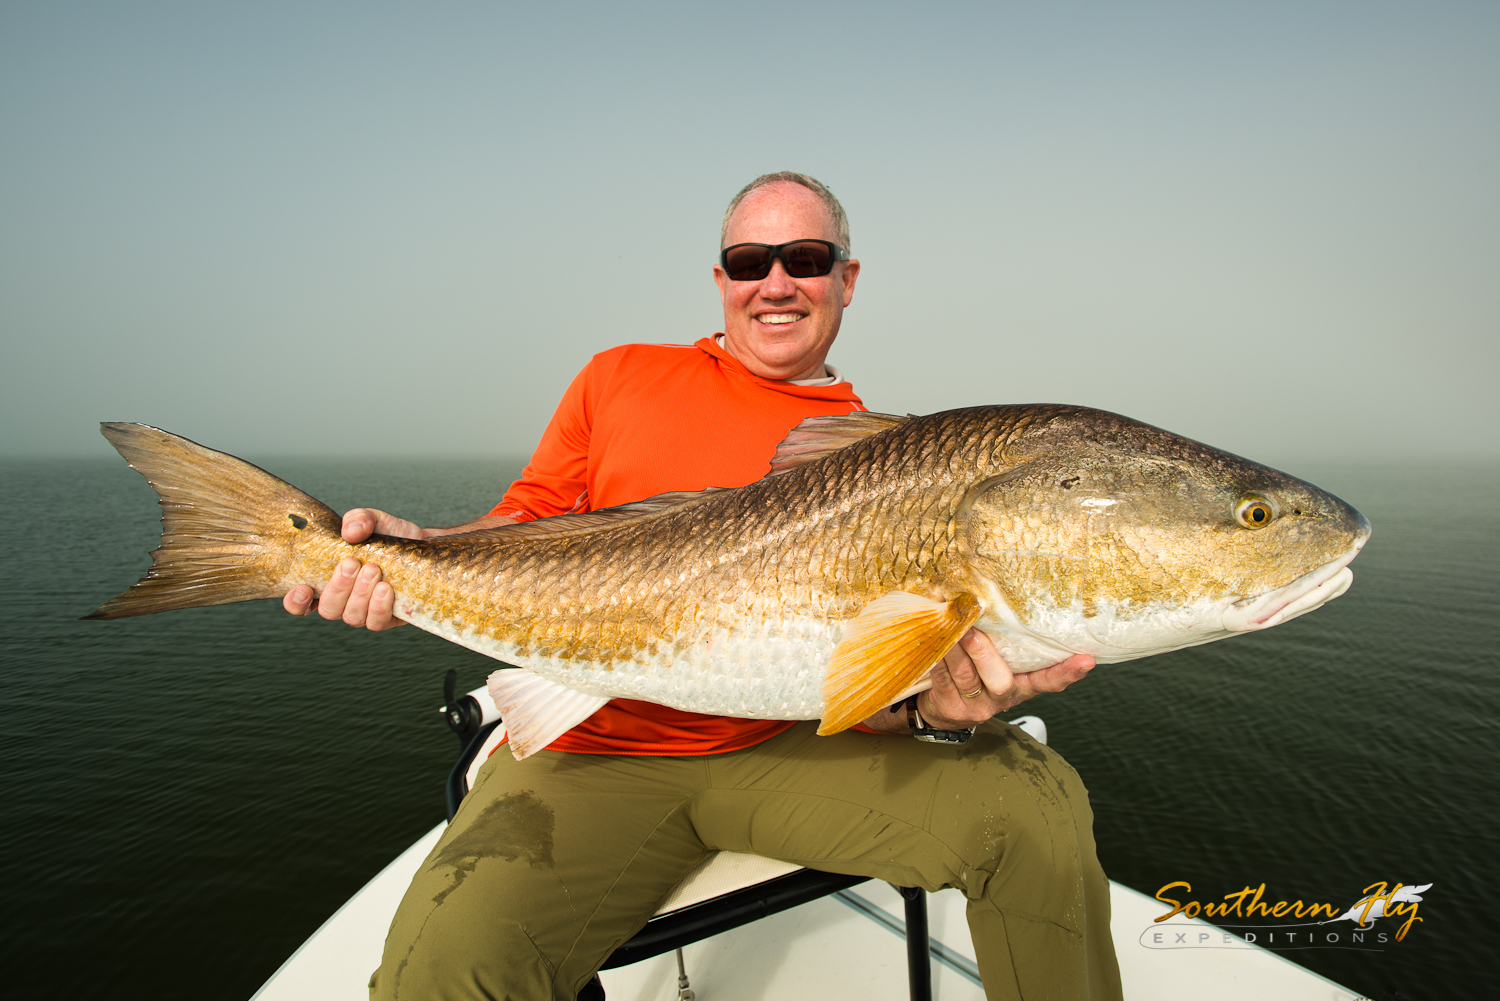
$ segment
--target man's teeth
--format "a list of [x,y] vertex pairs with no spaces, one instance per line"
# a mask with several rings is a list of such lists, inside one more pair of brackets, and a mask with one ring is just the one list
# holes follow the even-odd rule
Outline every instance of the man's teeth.
[[757,317],[757,321],[768,324],[781,324],[792,323],[802,318],[800,314],[765,314]]

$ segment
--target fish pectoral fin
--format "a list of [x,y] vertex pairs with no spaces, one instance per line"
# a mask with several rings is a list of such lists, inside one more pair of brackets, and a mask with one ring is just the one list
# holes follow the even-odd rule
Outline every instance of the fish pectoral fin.
[[845,626],[842,640],[833,652],[823,686],[824,714],[818,733],[824,735],[843,731],[896,701],[901,694],[910,690],[980,617],[981,605],[972,594],[964,593],[945,603],[905,592],[891,592],[871,602]]
[[488,692],[500,713],[513,756],[519,761],[546,747],[568,730],[587,719],[609,700],[605,697],[585,694],[524,669],[509,668],[494,671],[487,680]]

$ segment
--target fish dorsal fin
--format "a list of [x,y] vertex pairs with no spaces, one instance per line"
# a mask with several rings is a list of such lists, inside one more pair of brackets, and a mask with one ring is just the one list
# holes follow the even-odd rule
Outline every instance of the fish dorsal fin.
[[592,512],[559,515],[541,519],[434,538],[432,542],[450,542],[463,545],[476,545],[497,542],[507,542],[526,538],[553,537],[590,531],[603,527],[613,527],[636,520],[642,520],[703,499],[724,489],[715,486],[698,491],[682,491],[659,494],[645,500]]
[[841,641],[833,652],[823,686],[824,712],[818,734],[838,733],[867,718],[918,687],[924,676],[978,619],[982,609],[976,597],[964,592],[946,603],[900,591],[891,592],[867,604],[856,617],[845,624]]
[[512,754],[518,761],[546,747],[568,730],[587,719],[608,701],[606,697],[591,695],[577,691],[524,669],[511,668],[494,671],[487,680],[487,687],[506,729]]
[[903,423],[910,418],[870,412],[855,412],[841,416],[817,416],[805,419],[793,429],[779,445],[770,463],[770,476],[780,474],[839,450],[867,437]]

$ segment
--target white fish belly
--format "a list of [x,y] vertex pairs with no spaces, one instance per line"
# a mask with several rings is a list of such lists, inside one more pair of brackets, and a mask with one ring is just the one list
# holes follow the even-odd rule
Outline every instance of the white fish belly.
[[1080,601],[1064,607],[1030,607],[1024,624],[1006,609],[981,619],[977,627],[989,633],[1014,671],[1022,673],[1047,667],[1077,652],[1093,655],[1099,663],[1119,663],[1196,645],[1233,635],[1221,625],[1227,601],[1205,601],[1187,606],[1158,603],[1141,604],[1097,602],[1089,615]]
[[976,625],[991,635],[1014,671],[1024,672],[1046,667],[1078,652],[1094,655],[1099,663],[1118,663],[1203,644],[1245,632],[1271,627],[1314,609],[1344,593],[1353,577],[1347,566],[1364,543],[1361,539],[1348,553],[1279,588],[1258,595],[1203,598],[1188,603],[1096,601],[1087,613],[1081,600],[1065,606],[1029,605],[1024,622],[999,598]]
[[492,658],[522,667],[574,690],[603,697],[639,699],[691,712],[746,718],[791,720],[821,718],[823,710],[822,684],[828,663],[842,633],[842,625],[809,618],[757,620],[735,628],[717,627],[691,643],[681,642],[641,658],[606,663],[534,656],[507,641],[461,629],[397,595],[397,616],[427,631]]

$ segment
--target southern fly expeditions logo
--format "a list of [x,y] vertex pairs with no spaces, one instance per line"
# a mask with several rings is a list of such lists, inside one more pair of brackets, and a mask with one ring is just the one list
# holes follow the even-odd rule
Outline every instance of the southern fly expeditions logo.
[[[1402,942],[1422,918],[1418,913],[1423,896],[1434,884],[1417,885],[1376,883],[1364,888],[1362,897],[1350,906],[1265,899],[1266,883],[1225,894],[1221,900],[1204,903],[1192,898],[1192,886],[1184,880],[1165,884],[1154,896],[1172,909],[1156,918],[1140,937],[1140,945],[1154,949],[1243,948],[1262,947],[1277,950],[1333,949],[1375,951],[1392,942]],[[1177,918],[1212,920],[1212,926],[1200,920],[1186,921]]]

